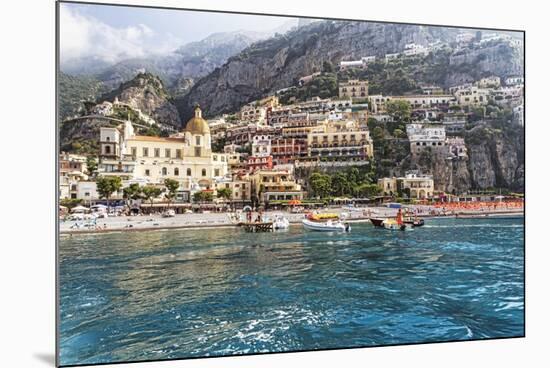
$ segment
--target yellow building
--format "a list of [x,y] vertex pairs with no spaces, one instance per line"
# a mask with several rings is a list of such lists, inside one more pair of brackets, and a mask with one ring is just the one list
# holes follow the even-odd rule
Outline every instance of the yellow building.
[[403,177],[382,178],[378,180],[378,185],[382,190],[384,195],[404,195],[416,199],[432,198],[434,194],[434,182],[431,175],[424,175],[413,172],[414,173],[408,173]]
[[156,137],[135,135],[131,122],[125,122],[124,129],[116,128],[101,128],[100,135],[101,156],[100,167],[100,175],[117,175],[129,180],[136,180],[156,184],[162,183],[168,178],[180,181],[180,190],[191,191],[203,189],[212,189],[214,178],[226,176],[227,172],[227,155],[222,153],[213,153],[211,147],[211,136],[207,122],[202,118],[200,108],[196,107],[194,117],[188,121],[184,130],[169,137]]
[[283,200],[299,200],[303,199],[304,195],[300,185],[296,183],[296,181],[290,171],[286,170],[258,170],[250,177],[252,185],[252,190],[258,197],[261,203],[266,201]]
[[351,80],[339,83],[339,98],[351,98],[352,100],[359,99],[366,99],[368,96],[368,81],[364,80]]
[[373,156],[373,143],[368,130],[364,128],[359,127],[355,121],[350,121],[346,122],[326,122],[317,129],[310,132],[307,136],[308,157],[317,157],[331,161],[363,161],[367,160]]

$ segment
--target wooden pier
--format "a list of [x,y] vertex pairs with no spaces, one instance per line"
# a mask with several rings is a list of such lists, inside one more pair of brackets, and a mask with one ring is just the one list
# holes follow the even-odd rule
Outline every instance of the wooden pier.
[[273,230],[273,222],[244,222],[239,224],[239,226],[243,227],[247,233],[248,232],[252,233],[259,232],[272,232]]

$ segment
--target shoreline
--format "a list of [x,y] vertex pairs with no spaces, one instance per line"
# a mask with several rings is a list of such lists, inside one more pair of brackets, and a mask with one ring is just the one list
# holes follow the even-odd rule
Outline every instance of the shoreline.
[[[188,229],[195,230],[214,228],[238,228],[239,225],[230,221],[227,213],[210,213],[206,214],[196,214],[176,215],[176,217],[164,218],[160,216],[134,217],[113,217],[97,220],[99,227],[103,224],[107,228],[100,228],[84,229],[80,228],[72,229],[75,221],[60,222],[59,227],[59,236],[65,236],[125,232],[159,231]],[[465,219],[470,218],[494,218],[524,217],[524,211],[512,210],[472,211],[433,215],[427,214],[417,216],[424,219],[453,218]],[[367,209],[375,212],[370,216],[366,216],[362,213],[341,210],[327,210],[323,212],[346,213],[349,217],[344,221],[352,223],[368,223],[370,218],[385,218],[395,216],[396,209],[382,207]],[[292,227],[300,224],[305,214],[282,213],[288,219]],[[266,215],[272,215],[281,211],[266,212]]]

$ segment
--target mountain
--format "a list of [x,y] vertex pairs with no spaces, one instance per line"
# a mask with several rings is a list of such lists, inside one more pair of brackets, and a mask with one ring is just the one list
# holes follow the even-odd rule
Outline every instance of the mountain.
[[61,121],[79,114],[79,112],[84,108],[82,101],[94,101],[101,94],[106,92],[105,88],[101,82],[93,77],[81,76],[73,76],[60,72],[58,76],[59,90],[59,117]]
[[121,103],[127,104],[134,109],[138,109],[154,119],[159,123],[170,125],[177,128],[181,127],[181,122],[176,108],[173,104],[169,95],[165,89],[162,81],[160,78],[149,73],[140,73],[131,80],[123,83],[116,89],[98,98],[98,102],[107,101],[113,102],[116,98]]
[[[324,62],[329,62],[336,66],[341,60],[353,60],[365,56],[375,55],[381,60],[386,53],[402,52],[408,42],[424,45],[439,41],[452,45],[461,29],[412,25],[363,22],[323,21],[312,23],[266,40],[254,43],[236,55],[228,59],[226,63],[195,83],[186,95],[176,100],[183,122],[191,115],[194,104],[199,102],[208,116],[234,111],[244,104],[280,89],[291,86],[302,76],[321,70]],[[426,62],[426,67],[436,73],[438,80],[447,86],[457,81],[474,80],[479,73],[477,66],[483,64],[480,72],[502,76],[518,72],[518,67],[522,62],[510,62],[519,55],[511,46],[502,44],[490,49],[467,49],[460,52],[465,56],[454,55],[450,52],[440,60],[431,56],[435,60]],[[398,71],[403,77],[421,82],[417,68],[412,68],[409,76],[406,67]],[[425,79],[430,82],[433,72],[425,73]]]

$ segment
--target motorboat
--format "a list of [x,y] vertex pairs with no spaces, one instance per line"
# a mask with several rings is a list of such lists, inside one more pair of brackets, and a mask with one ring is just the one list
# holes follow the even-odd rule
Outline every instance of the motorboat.
[[346,223],[342,223],[341,221],[337,221],[329,220],[325,222],[313,221],[307,219],[301,220],[305,229],[316,231],[323,231],[327,232],[332,231],[345,232],[349,232],[351,229],[350,225]]
[[383,218],[370,218],[371,223],[376,227],[384,227],[383,222],[384,224],[385,219]]
[[168,218],[171,217],[175,217],[176,214],[174,210],[172,209],[170,209],[166,211],[162,214],[162,217]]
[[314,213],[310,213],[312,214],[308,214],[307,219],[311,221],[320,221],[335,220],[339,220],[340,216],[338,214],[334,213],[319,213],[321,214]]
[[405,223],[403,224],[411,225],[414,227],[419,227],[424,225],[425,223],[424,219],[418,218],[405,218],[403,222]]
[[282,216],[277,216],[274,221],[273,224],[273,229],[275,230],[279,230],[288,229],[290,225],[290,223],[288,219]]

